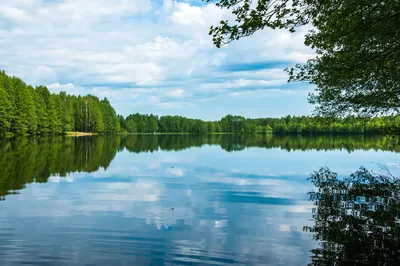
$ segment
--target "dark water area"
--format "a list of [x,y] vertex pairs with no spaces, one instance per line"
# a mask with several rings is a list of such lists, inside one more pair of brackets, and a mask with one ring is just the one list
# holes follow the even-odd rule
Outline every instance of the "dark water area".
[[[130,135],[118,136],[27,138],[0,140],[0,265],[308,265],[399,265],[400,206],[400,186],[396,176],[400,176],[399,139],[382,136],[268,136],[206,135],[202,136],[182,135]],[[362,166],[374,172],[358,170]]]

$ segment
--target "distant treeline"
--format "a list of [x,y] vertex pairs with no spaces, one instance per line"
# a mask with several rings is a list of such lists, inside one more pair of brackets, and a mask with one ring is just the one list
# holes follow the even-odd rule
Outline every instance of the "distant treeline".
[[225,133],[248,134],[333,134],[352,134],[375,133],[399,132],[400,126],[400,117],[386,117],[364,118],[353,117],[341,118],[324,118],[304,116],[289,116],[281,118],[269,118],[247,119],[241,116],[227,115],[219,121],[204,121],[197,119],[192,119],[179,116],[163,116],[159,117],[154,115],[132,114],[125,118],[118,115],[122,131],[130,133],[192,133],[196,134],[203,133]]
[[109,102],[106,98],[100,101],[97,97],[89,95],[83,97],[79,96],[69,95],[64,92],[58,94],[50,93],[47,87],[43,86],[34,87],[27,85],[19,78],[7,76],[4,71],[0,71],[0,134],[8,133],[21,134],[59,134],[69,131],[77,131],[115,133],[120,131],[120,125],[115,111]]
[[117,114],[107,99],[100,100],[96,97],[91,95],[83,96],[68,95],[66,92],[52,93],[44,86],[33,87],[25,84],[20,78],[7,76],[4,71],[0,71],[0,134],[59,134],[69,131],[78,131],[110,134],[119,132],[134,133],[185,133],[194,134],[217,133],[252,134],[329,134],[398,133],[400,128],[400,117],[387,117],[365,118],[354,117],[340,118],[323,118],[304,116],[289,116],[281,118],[270,118],[248,119],[241,116],[228,115],[218,121],[206,121],[178,116],[162,116],[138,114],[131,114],[125,118]]

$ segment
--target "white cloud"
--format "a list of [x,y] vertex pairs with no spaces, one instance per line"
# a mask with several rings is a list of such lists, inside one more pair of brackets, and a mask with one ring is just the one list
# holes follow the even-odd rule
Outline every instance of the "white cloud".
[[41,83],[46,83],[50,81],[50,82],[57,79],[57,73],[51,68],[47,66],[38,66],[34,71],[34,75],[37,81]]
[[160,103],[161,99],[160,101],[160,97],[156,96],[150,96],[149,99],[149,103],[153,104],[157,104]]
[[20,21],[25,22],[23,21],[28,21],[31,19],[23,10],[10,6],[12,7],[3,6],[0,10],[1,13],[7,17],[13,20]]
[[233,92],[228,95],[236,97],[237,96],[251,95],[255,95],[258,97],[272,97],[276,96],[293,95],[297,95],[302,94],[307,95],[309,91],[307,90],[300,90],[296,91],[292,90],[287,90],[277,89],[271,88],[273,89],[253,90],[245,90],[237,92]]
[[[286,82],[287,76],[281,68],[257,70],[251,69],[240,71],[222,70],[231,64],[249,64],[256,62],[287,60],[293,63],[306,60],[313,53],[302,45],[304,30],[292,35],[282,31],[264,31],[220,49],[215,48],[208,33],[209,27],[231,17],[230,12],[216,7],[213,3],[195,6],[189,2],[138,0],[71,0],[55,1],[33,0],[3,1],[0,11],[0,57],[0,69],[4,69],[8,74],[18,76],[32,85],[49,84],[49,89],[54,92],[64,90],[70,93],[92,94],[109,99],[117,111],[126,115],[133,112],[160,112],[186,114],[190,108],[193,116],[202,118],[203,110],[209,110],[207,99],[229,95],[239,98],[245,96],[250,100],[241,102],[244,108],[252,106],[250,91],[245,92],[245,86],[278,88]],[[226,108],[225,112],[232,110],[229,102],[225,102],[215,108]],[[216,111],[212,115],[220,117]]]
[[67,91],[74,88],[74,85],[72,83],[62,84],[61,84],[57,82],[58,83],[54,83],[47,86],[48,88],[49,89],[53,91]]
[[169,11],[173,6],[173,0],[163,0],[163,8],[167,11]]
[[184,93],[184,90],[180,89],[176,89],[178,90],[174,90],[167,92],[167,95],[170,97],[178,98],[183,97]]
[[272,86],[281,85],[287,82],[283,81],[284,80],[255,80],[241,79],[237,79],[239,80],[235,80],[233,83],[229,84],[229,87],[233,88],[237,88],[249,86]]
[[298,52],[294,51],[296,52],[292,52],[287,55],[287,58],[295,62],[306,62],[306,61],[314,56],[314,54],[310,53]]
[[171,16],[171,19],[176,23],[184,25],[189,25],[196,24],[205,25],[205,22],[203,16],[203,12],[201,8],[200,7],[192,6],[188,3],[178,2],[176,6],[178,10],[173,12]]
[[162,68],[158,65],[154,63],[120,63],[111,65],[106,63],[99,65],[95,66],[96,72],[99,76],[100,79],[103,75],[102,82],[119,83],[127,83],[141,85],[149,85],[156,84],[163,79],[163,72]]

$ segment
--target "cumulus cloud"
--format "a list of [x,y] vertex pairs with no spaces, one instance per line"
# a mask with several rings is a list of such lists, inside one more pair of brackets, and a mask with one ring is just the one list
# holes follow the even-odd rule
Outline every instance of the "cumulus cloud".
[[67,92],[74,88],[74,85],[72,83],[62,84],[58,83],[54,83],[47,86],[49,90],[51,90],[53,92],[67,91]]
[[[230,13],[211,4],[195,5],[190,2],[166,0],[162,1],[140,0],[89,0],[85,1],[73,0],[52,1],[38,0],[2,1],[0,12],[0,58],[0,69],[4,69],[8,74],[18,76],[33,85],[47,85],[51,91],[58,92],[62,90],[76,94],[84,94],[91,93],[100,97],[107,97],[120,113],[126,115],[133,112],[140,112],[162,114],[174,113],[207,119],[205,111],[210,110],[211,104],[208,100],[217,99],[221,104],[213,105],[214,112],[209,115],[218,118],[223,114],[236,109],[230,102],[224,102],[224,98],[232,96],[239,98],[246,95],[247,99],[242,101],[242,108],[254,106],[254,90],[262,90],[272,87],[287,91],[283,86],[288,77],[282,70],[283,66],[275,67],[266,66],[256,69],[250,67],[259,62],[281,61],[285,64],[303,62],[312,55],[311,51],[302,44],[306,28],[295,34],[290,34],[284,31],[264,31],[220,49],[215,48],[208,33],[209,26],[217,24],[221,20],[230,18]],[[236,70],[228,67],[237,64],[247,65],[248,69]],[[287,113],[288,109],[282,109],[282,114]]]
[[205,25],[205,22],[203,18],[203,13],[200,7],[194,6],[189,5],[191,4],[181,2],[176,4],[178,10],[173,12],[171,16],[171,19],[175,22],[179,24],[186,25],[196,24]]

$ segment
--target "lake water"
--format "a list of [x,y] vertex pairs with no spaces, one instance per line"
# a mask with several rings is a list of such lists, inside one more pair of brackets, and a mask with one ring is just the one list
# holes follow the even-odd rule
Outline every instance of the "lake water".
[[147,136],[130,135],[69,138],[58,137],[29,139],[0,140],[0,265],[258,265],[306,265],[311,262],[312,250],[321,246],[321,240],[303,228],[314,224],[312,210],[315,206],[307,193],[316,189],[307,179],[313,171],[325,166],[343,176],[353,173],[361,166],[380,172],[386,164],[393,174],[400,174],[396,164],[400,164],[398,140],[386,137],[350,136],[301,137],[297,136],[264,136],[244,137],[228,135],[196,136],[181,135]]

